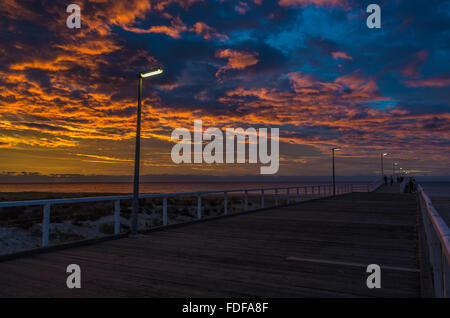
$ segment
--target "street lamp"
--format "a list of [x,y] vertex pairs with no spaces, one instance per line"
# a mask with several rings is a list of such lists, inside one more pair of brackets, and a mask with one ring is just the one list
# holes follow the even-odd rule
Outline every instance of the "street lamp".
[[335,148],[331,148],[332,152],[332,165],[333,183],[333,196],[337,195],[336,194],[335,177],[335,151],[338,151],[342,149],[339,147],[333,147]]
[[383,180],[384,176],[384,172],[383,161],[384,156],[386,156],[390,154],[388,153],[381,153],[381,176]]
[[395,177],[396,172],[395,168],[398,164],[399,163],[393,162],[393,177]]
[[137,121],[136,139],[135,162],[134,176],[133,197],[132,209],[131,222],[131,230],[132,234],[137,234],[138,228],[138,222],[139,200],[139,185],[140,163],[140,144],[141,122],[141,112],[142,90],[142,84],[143,78],[147,78],[163,73],[163,68],[155,68],[153,69],[139,73],[138,76],[139,83],[138,84],[138,98]]

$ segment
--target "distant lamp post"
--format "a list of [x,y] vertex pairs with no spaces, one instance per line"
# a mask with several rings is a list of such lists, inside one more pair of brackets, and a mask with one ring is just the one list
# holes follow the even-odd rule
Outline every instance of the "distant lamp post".
[[135,162],[134,176],[133,199],[132,207],[131,224],[131,230],[132,234],[137,234],[138,230],[138,222],[139,200],[139,185],[140,163],[140,144],[141,122],[141,114],[142,92],[142,84],[143,78],[147,78],[163,73],[163,69],[159,68],[155,68],[138,74],[138,98],[137,121],[136,139]]
[[335,151],[338,151],[342,149],[339,147],[333,147],[335,148],[331,148],[332,152],[332,170],[333,192],[333,196],[337,195],[336,194],[335,176]]
[[384,178],[384,163],[383,161],[384,157],[389,155],[389,153],[381,153],[381,177]]
[[396,168],[395,167],[399,164],[395,162],[393,162],[393,177],[395,177],[396,173]]

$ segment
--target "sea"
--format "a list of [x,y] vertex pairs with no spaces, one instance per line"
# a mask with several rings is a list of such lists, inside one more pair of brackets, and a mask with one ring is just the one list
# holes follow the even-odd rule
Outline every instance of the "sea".
[[[205,191],[224,190],[235,190],[255,188],[266,188],[296,186],[304,186],[330,184],[325,182],[152,182],[150,183],[140,183],[140,193],[169,193]],[[10,183],[8,184],[0,184],[0,192],[39,192],[62,193],[97,193],[120,194],[128,194],[132,193],[133,183]],[[362,185],[368,184],[365,182],[356,182]]]
[[421,186],[422,185],[423,189],[428,196],[443,197],[450,197],[450,182],[420,182]]

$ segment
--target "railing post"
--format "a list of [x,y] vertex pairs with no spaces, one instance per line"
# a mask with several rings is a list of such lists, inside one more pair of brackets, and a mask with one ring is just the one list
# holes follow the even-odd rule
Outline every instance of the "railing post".
[[275,193],[274,197],[275,199],[275,207],[279,206],[278,205],[278,189],[276,188],[274,189]]
[[43,214],[42,233],[42,246],[44,247],[48,246],[49,240],[50,217],[50,204],[45,204],[43,210]]
[[296,190],[296,201],[299,202],[300,201],[299,192],[299,187],[297,187]]
[[197,216],[200,221],[202,218],[202,199],[201,194],[198,194],[198,199],[197,212]]
[[225,191],[224,194],[224,214],[227,215],[228,215],[228,192]]
[[165,197],[163,199],[163,224],[164,226],[168,225],[168,199],[169,198]]
[[264,189],[261,189],[261,208],[264,208],[265,207],[264,196]]
[[244,205],[244,211],[248,211],[248,190],[245,190],[245,194]]
[[321,194],[321,187],[319,184],[318,189],[318,193],[320,197]]
[[290,189],[288,188],[286,188],[287,203],[289,206],[290,202]]
[[443,281],[444,289],[444,297],[446,298],[450,298],[450,264],[444,253],[443,262],[444,278],[444,283]]
[[443,297],[444,286],[443,275],[442,249],[440,241],[434,229],[432,234],[434,238],[432,245],[432,250],[434,250],[434,259],[432,263],[434,277],[435,297],[439,298]]
[[120,223],[121,225],[120,218],[120,200],[115,200],[114,209],[114,234],[120,234]]

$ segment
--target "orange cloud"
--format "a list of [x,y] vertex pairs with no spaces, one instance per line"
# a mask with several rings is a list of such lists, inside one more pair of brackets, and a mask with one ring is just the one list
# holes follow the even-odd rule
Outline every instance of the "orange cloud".
[[136,28],[136,27],[123,26],[124,29],[131,32],[140,33],[158,33],[165,34],[174,38],[179,38],[181,37],[181,33],[188,30],[188,27],[182,22],[180,18],[174,18],[171,22],[171,26],[153,26],[147,29]]
[[224,72],[229,69],[237,69],[241,70],[253,65],[257,64],[259,60],[256,58],[259,54],[257,52],[251,53],[247,52],[243,52],[229,49],[222,50],[218,50],[216,53],[216,57],[221,58],[226,58],[228,61],[226,65],[220,68],[216,74],[216,76],[220,76]]
[[[235,11],[239,13],[240,14],[245,14],[249,9],[249,8],[248,4],[242,1],[239,1],[238,5],[237,5],[234,7]],[[256,4],[258,4],[257,2]]]
[[333,58],[336,59],[340,59],[338,58],[352,60],[352,57],[348,55],[346,54],[348,53],[336,51],[331,53]]
[[202,22],[198,22],[194,24],[194,25],[190,30],[194,32],[199,35],[203,36],[203,38],[208,40],[212,38],[213,37],[215,37],[223,39],[228,39],[228,36],[223,34],[218,33],[215,29]]

